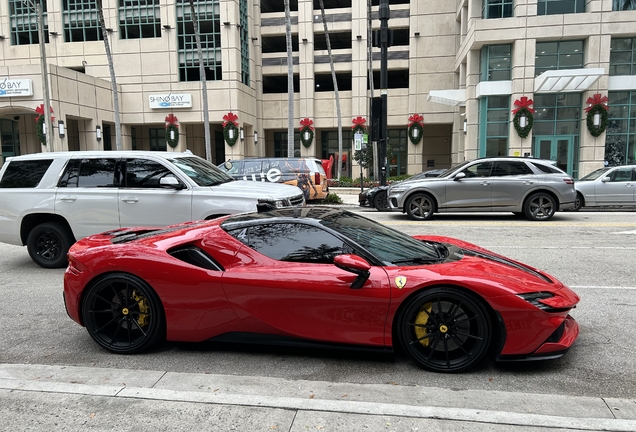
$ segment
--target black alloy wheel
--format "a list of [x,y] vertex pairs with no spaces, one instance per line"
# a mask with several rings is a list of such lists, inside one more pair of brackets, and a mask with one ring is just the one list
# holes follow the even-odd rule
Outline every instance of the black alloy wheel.
[[539,192],[529,196],[524,204],[524,213],[527,219],[534,221],[545,221],[550,219],[555,213],[557,208],[557,204],[554,198],[550,194],[543,192]]
[[488,350],[491,338],[492,328],[489,316],[484,306],[472,295],[456,288],[442,287],[422,292],[414,296],[401,311],[397,319],[397,334],[401,344],[410,357],[422,367],[435,372],[461,372],[472,367],[482,359]]
[[423,221],[431,219],[435,211],[435,204],[433,198],[429,194],[423,193],[417,193],[406,199],[405,208],[407,214],[411,219]]
[[90,286],[84,296],[82,307],[82,314],[85,326],[93,339],[102,347],[115,353],[124,354],[136,353],[147,349],[164,336],[165,315],[160,300],[152,288],[146,283],[137,277],[123,273],[115,273],[104,276]]
[[381,212],[386,212],[390,210],[388,200],[387,192],[386,190],[382,190],[377,193],[374,199],[373,203],[373,207],[377,210]]
[[75,241],[74,237],[69,228],[61,224],[53,222],[48,222],[35,226],[29,233],[27,239],[27,249],[30,256],[35,263],[44,268],[62,268],[67,266],[67,254],[70,247]]
[[578,211],[583,207],[584,203],[584,199],[581,193],[577,192],[575,202],[574,209],[573,207],[572,211]]

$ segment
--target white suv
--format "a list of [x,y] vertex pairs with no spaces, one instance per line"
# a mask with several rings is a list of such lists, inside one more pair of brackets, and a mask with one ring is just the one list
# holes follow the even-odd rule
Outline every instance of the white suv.
[[78,239],[96,233],[127,226],[163,226],[192,220],[213,218],[219,216],[255,210],[261,206],[273,208],[305,205],[304,197],[299,188],[288,185],[235,180],[207,161],[190,153],[121,151],[88,151],[82,152],[40,153],[8,158],[0,170],[0,242],[26,246],[31,257],[38,265],[47,268],[65,267],[67,250]]

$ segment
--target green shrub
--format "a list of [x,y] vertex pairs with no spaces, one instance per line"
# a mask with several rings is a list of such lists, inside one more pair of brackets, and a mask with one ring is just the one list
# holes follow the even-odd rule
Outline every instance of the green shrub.
[[329,193],[323,200],[324,205],[325,204],[342,204],[343,202],[341,198],[337,194],[333,193]]

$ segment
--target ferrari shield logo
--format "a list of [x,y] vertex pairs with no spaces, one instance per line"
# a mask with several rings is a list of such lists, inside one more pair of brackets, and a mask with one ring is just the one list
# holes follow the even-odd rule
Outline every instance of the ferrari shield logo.
[[407,278],[403,276],[399,276],[395,278],[395,283],[398,289],[402,289],[406,284],[407,280]]

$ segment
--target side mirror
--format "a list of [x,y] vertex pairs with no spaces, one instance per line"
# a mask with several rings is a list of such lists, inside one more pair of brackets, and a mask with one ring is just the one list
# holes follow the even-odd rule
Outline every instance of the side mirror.
[[460,172],[455,175],[453,180],[456,181],[460,180],[461,179],[466,177],[466,174],[464,172]]
[[334,265],[343,270],[356,274],[357,278],[353,282],[350,287],[352,289],[360,289],[366,282],[370,276],[370,271],[371,267],[367,261],[357,255],[343,254],[344,255],[339,255],[334,258]]
[[225,169],[229,171],[233,166],[233,163],[230,161],[226,161],[224,164]]
[[169,176],[162,177],[159,182],[160,186],[179,190],[184,188],[183,184],[175,177],[172,175],[167,175]]
[[601,180],[601,182],[606,183],[611,181],[609,180],[611,180],[609,176],[605,176],[607,177],[603,177]]

